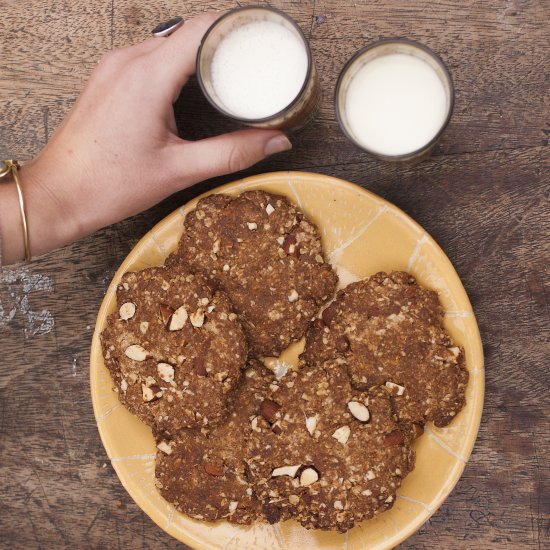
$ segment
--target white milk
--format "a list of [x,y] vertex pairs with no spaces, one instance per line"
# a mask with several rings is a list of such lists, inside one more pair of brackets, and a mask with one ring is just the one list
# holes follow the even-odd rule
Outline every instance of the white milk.
[[306,78],[308,61],[307,54],[303,41],[290,30],[281,24],[270,21],[254,21],[237,28],[224,37],[214,52],[211,68],[212,85],[224,109],[234,116],[249,119],[264,118],[275,114],[283,109],[293,101],[299,93]]
[[388,155],[398,155],[410,153],[424,146],[437,134],[444,122],[448,108],[447,95],[444,85],[433,68],[424,61],[412,55],[404,54],[389,54],[373,59],[360,68],[350,83],[345,100],[345,107],[349,127],[356,140],[366,148],[378,153]]

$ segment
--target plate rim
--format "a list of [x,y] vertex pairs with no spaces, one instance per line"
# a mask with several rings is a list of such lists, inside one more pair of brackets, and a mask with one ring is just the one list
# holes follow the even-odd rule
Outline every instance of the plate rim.
[[474,412],[472,426],[467,435],[470,442],[467,446],[459,465],[447,479],[448,488],[430,508],[418,513],[411,526],[402,530],[391,542],[391,546],[383,546],[383,548],[395,547],[413,535],[431,517],[439,510],[458,483],[470,458],[478,436],[484,407],[485,389],[485,375],[483,347],[478,322],[462,280],[447,255],[435,239],[417,222],[408,214],[390,201],[357,184],[334,176],[307,171],[286,170],[262,173],[231,181],[206,191],[191,199],[160,220],[144,234],[128,253],[114,274],[106,290],[96,317],[90,350],[90,391],[95,421],[103,447],[120,482],[126,491],[139,508],[144,513],[160,528],[175,539],[196,549],[202,548],[216,550],[218,546],[194,538],[183,531],[172,532],[144,510],[128,486],[125,478],[121,474],[119,463],[112,460],[102,425],[98,422],[100,414],[98,400],[95,390],[97,375],[94,360],[94,351],[100,344],[98,326],[106,315],[107,303],[112,299],[110,290],[126,271],[143,244],[152,238],[156,242],[156,234],[160,228],[170,224],[175,217],[183,218],[201,199],[212,194],[223,193],[228,189],[244,192],[247,185],[259,185],[283,177],[289,180],[295,177],[312,177],[322,179],[330,183],[367,195],[375,201],[400,215],[417,230],[425,235],[438,254],[460,283],[459,291],[469,306],[473,319],[476,354],[480,359],[478,370],[478,386],[476,390],[477,407]]

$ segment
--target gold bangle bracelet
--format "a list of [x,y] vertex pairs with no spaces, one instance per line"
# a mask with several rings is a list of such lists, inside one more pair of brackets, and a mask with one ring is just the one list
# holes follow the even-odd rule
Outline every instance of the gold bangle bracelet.
[[18,173],[19,165],[17,160],[5,160],[0,162],[0,179],[11,173],[17,189],[19,203],[22,222],[24,244],[25,256],[25,260],[28,264],[31,259],[28,229],[24,199]]

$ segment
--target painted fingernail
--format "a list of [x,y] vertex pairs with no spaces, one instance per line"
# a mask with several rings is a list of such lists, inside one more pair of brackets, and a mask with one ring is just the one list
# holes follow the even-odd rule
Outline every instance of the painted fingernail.
[[267,156],[271,155],[292,149],[292,145],[288,138],[284,135],[278,135],[269,140],[266,145],[264,151]]
[[184,21],[183,18],[178,16],[158,25],[152,30],[152,34],[157,37],[165,37],[169,35],[182,25]]

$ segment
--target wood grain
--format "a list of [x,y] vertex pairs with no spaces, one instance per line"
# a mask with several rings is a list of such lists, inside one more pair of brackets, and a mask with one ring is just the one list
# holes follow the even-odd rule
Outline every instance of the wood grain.
[[[289,0],[270,3],[289,11],[309,36],[325,94],[319,118],[293,138],[294,150],[254,166],[245,175],[283,169],[313,170],[353,181],[392,201],[416,219],[441,244],[460,274],[478,317],[486,354],[487,383],[486,404],[478,441],[461,480],[442,508],[402,548],[546,548],[550,547],[549,296],[550,237],[549,192],[550,154],[549,7],[547,1],[352,1],[323,0],[298,2]],[[150,210],[42,258],[27,268],[0,270],[0,546],[12,549],[65,548],[182,548],[144,515],[127,495],[107,461],[94,421],[89,394],[88,371],[89,346],[97,310],[110,279],[127,252],[152,225],[188,199],[231,178],[218,178],[182,192]],[[231,2],[89,0],[85,2],[36,1],[0,3],[0,157],[31,158],[41,149],[69,109],[99,57],[110,48],[140,41],[157,22],[179,13],[187,18],[207,8],[221,9],[235,4]],[[419,165],[406,167],[377,162],[351,145],[339,132],[332,107],[333,88],[340,68],[353,51],[378,37],[407,36],[429,44],[450,66],[458,93],[453,119],[432,157]],[[235,127],[211,110],[191,82],[175,105],[181,135],[196,139]]]

